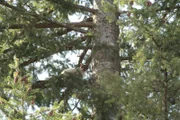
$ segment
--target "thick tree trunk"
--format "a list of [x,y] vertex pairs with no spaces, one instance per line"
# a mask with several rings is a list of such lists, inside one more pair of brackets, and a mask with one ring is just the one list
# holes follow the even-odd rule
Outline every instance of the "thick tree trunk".
[[[94,41],[95,45],[93,51],[93,64],[94,72],[98,74],[97,75],[105,70],[110,71],[108,72],[114,73],[117,71],[119,71],[119,55],[118,50],[119,52],[117,41],[119,34],[119,28],[116,24],[117,18],[116,12],[115,10],[113,14],[113,11],[105,12],[103,10],[103,5],[101,4],[101,0],[95,0],[95,8],[96,6],[99,10],[94,17],[94,22],[96,23],[95,32],[95,39]],[[112,5],[113,4],[113,0],[105,0]],[[112,19],[108,21],[108,17],[109,17]],[[113,18],[111,17],[115,17]]]
[[[95,80],[96,85],[101,89],[102,88],[103,90],[103,86],[100,85],[103,81],[104,72],[105,73],[112,74],[119,73],[120,66],[119,55],[119,50],[117,40],[118,40],[119,32],[119,28],[116,24],[117,20],[116,8],[113,4],[113,0],[104,0],[105,4],[109,4],[115,8],[110,10],[113,10],[111,11],[104,11],[103,6],[104,8],[104,6],[101,1],[102,0],[95,0],[94,3],[95,8],[99,10],[95,15],[94,17],[94,21],[96,25],[95,30],[94,28],[95,34],[95,35],[93,51],[92,55],[93,59],[93,69]],[[103,101],[102,96],[97,100],[99,100],[100,106],[96,106],[96,117],[100,120],[108,120],[115,119],[115,109],[117,110],[117,108],[116,108],[112,108],[116,106],[115,104],[110,107],[111,109],[107,110],[108,105],[107,107],[104,103],[108,98],[105,97]]]

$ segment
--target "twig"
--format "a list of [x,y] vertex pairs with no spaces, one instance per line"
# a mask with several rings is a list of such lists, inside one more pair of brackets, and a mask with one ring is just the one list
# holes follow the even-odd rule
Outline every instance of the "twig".
[[78,100],[78,102],[77,101],[74,107],[71,111],[72,111],[76,110],[74,109],[77,108],[78,103],[79,104],[80,100]]

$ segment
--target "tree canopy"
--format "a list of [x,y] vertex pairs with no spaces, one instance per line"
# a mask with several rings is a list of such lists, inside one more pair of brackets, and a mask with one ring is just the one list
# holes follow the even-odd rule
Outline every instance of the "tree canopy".
[[[150,0],[67,0],[0,0],[0,83],[0,118],[14,120],[36,119],[79,120],[135,120],[133,119],[142,120],[175,120],[180,118],[180,49],[179,51],[180,43],[180,5],[179,0]],[[84,77],[77,74],[63,75],[60,73],[65,69],[70,67],[79,68],[82,64],[86,73]],[[72,64],[74,57],[69,57],[72,53],[78,57],[77,64]],[[45,72],[49,77],[45,79],[39,78],[38,75]],[[76,16],[81,20],[74,21],[72,16]]]

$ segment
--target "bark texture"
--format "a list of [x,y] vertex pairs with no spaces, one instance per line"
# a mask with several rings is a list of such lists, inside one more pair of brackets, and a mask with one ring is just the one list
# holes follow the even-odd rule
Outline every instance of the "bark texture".
[[[119,34],[119,28],[116,24],[117,18],[116,11],[112,12],[114,11],[107,12],[103,10],[103,6],[101,0],[95,0],[95,7],[100,10],[95,14],[94,19],[96,26],[94,32],[95,30],[95,35],[93,53],[93,71],[98,75],[105,70],[109,71],[110,73],[114,73],[118,71],[119,71],[119,54],[118,52],[119,50],[117,42]],[[108,16],[110,17],[112,16],[116,16],[111,20],[113,21],[108,21]],[[113,0],[107,0],[105,1],[113,5]],[[112,15],[113,13],[115,15]]]
[[[116,24],[118,17],[117,18],[117,13],[115,5],[113,5],[113,0],[104,0],[104,5],[101,0],[95,0],[94,3],[94,7],[99,10],[98,11],[94,16],[93,20],[96,25],[94,30],[95,32],[94,44],[93,49],[92,57],[93,63],[93,70],[95,79],[95,83],[101,88],[103,89],[100,83],[104,82],[103,81],[103,73],[113,74],[115,73],[119,73],[120,66],[119,55],[119,49],[117,41],[118,40],[119,32],[119,28]],[[109,107],[113,109],[106,110],[109,106],[107,106],[103,103],[109,98],[106,98],[102,99],[102,95],[99,99],[99,100],[100,107],[96,109],[97,118],[103,120],[114,120],[116,115],[117,114],[113,111],[118,111],[116,106],[115,104],[111,105],[113,107]],[[105,7],[105,3],[106,4],[110,5],[110,7],[114,7],[114,9],[109,11],[105,11],[103,7]]]

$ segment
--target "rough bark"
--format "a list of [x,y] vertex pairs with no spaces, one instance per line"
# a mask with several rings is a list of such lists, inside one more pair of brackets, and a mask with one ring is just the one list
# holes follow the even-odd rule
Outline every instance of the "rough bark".
[[[95,35],[93,53],[93,70],[97,75],[105,70],[109,71],[110,73],[114,73],[118,71],[119,71],[119,63],[118,58],[119,60],[119,55],[118,50],[119,50],[117,42],[119,33],[119,27],[116,25],[117,17],[112,21],[108,21],[107,17],[111,15],[109,14],[114,14],[115,17],[116,15],[116,13],[112,13],[112,11],[108,13],[109,12],[104,12],[102,7],[103,7],[100,1],[101,0],[95,0],[96,7],[99,9],[99,12],[97,12],[94,18],[94,21],[96,25],[95,30]],[[113,0],[107,0],[107,2],[113,3]]]
[[[94,7],[99,10],[95,15],[94,18],[94,22],[96,25],[95,30],[94,28],[95,34],[95,36],[93,50],[92,56],[93,60],[93,67],[94,77],[96,85],[102,89],[104,87],[99,84],[103,82],[103,73],[113,74],[118,73],[119,73],[120,66],[119,55],[119,50],[117,42],[119,34],[119,28],[116,24],[117,18],[117,12],[112,10],[113,11],[104,11],[103,9],[103,5],[101,1],[102,0],[95,0]],[[107,120],[116,119],[116,112],[118,112],[117,108],[115,104],[111,105],[110,109],[108,110],[106,109],[110,106],[107,106],[103,103],[109,98],[104,98],[104,100],[100,99],[103,97],[100,97],[98,102],[99,102],[101,107],[96,107],[96,117],[99,119],[103,120]],[[104,0],[104,1],[113,6],[113,0]],[[109,17],[111,20],[106,19]],[[114,17],[114,18],[111,17],[115,16]]]

